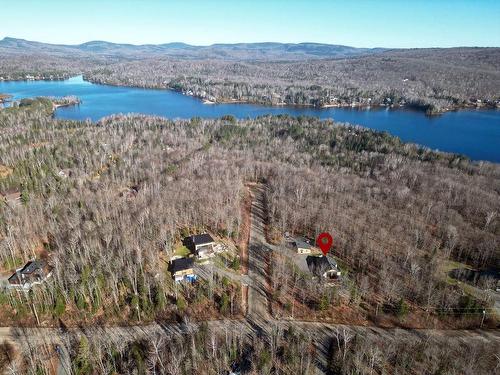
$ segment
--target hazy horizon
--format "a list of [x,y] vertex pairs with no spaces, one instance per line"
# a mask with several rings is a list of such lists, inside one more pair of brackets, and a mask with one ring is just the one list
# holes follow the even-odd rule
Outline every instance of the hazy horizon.
[[27,0],[20,4],[0,0],[2,12],[7,15],[0,26],[0,38],[10,37],[53,44],[76,45],[91,41],[104,41],[113,43],[138,45],[149,44],[184,43],[197,46],[208,46],[214,44],[257,43],[273,42],[282,43],[313,43],[350,46],[361,48],[440,48],[468,46],[473,47],[500,47],[500,2],[489,0],[468,1],[464,0],[443,0],[438,2],[427,0],[409,3],[392,0],[350,2],[341,0],[316,0],[313,5],[305,0],[245,1],[233,2],[226,0],[202,1],[195,0],[190,2],[145,0],[111,1],[102,2],[91,0],[83,4],[65,2],[61,0],[49,0],[42,2]]
[[217,41],[207,44],[193,44],[185,42],[181,40],[177,40],[155,43],[140,43],[118,42],[102,39],[87,40],[80,43],[54,43],[42,40],[33,40],[10,35],[6,35],[0,38],[0,42],[6,39],[21,40],[29,42],[53,45],[78,46],[90,43],[99,42],[121,45],[141,46],[156,45],[181,44],[188,45],[194,47],[208,47],[216,45],[227,45],[250,44],[289,44],[300,45],[313,44],[322,45],[341,46],[362,49],[385,49],[389,50],[406,49],[432,49],[455,48],[500,48],[496,46],[468,45],[459,45],[451,47],[387,47],[382,45],[380,46],[369,47],[334,43],[325,43],[313,41],[286,42],[273,40],[261,41],[237,42],[217,42]]

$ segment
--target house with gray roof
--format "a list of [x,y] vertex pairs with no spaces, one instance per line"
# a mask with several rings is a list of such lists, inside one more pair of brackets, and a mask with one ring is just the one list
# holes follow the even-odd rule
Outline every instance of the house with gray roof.
[[41,259],[30,261],[25,265],[21,268],[17,269],[15,273],[8,279],[9,288],[23,289],[28,290],[34,286],[42,283],[52,275],[52,271],[50,267],[46,261]]
[[307,256],[306,261],[309,271],[315,276],[329,280],[333,280],[338,278],[342,275],[336,262],[332,257],[322,256]]
[[297,238],[293,240],[292,245],[297,254],[310,254],[311,252],[312,246],[303,238]]

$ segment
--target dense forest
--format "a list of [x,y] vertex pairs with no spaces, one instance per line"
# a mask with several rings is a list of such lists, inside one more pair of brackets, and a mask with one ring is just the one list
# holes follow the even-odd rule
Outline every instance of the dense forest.
[[419,108],[430,114],[437,114],[444,111],[470,107],[498,108],[500,101],[500,48],[452,48],[448,49],[362,50],[304,45],[296,48],[286,48],[282,45],[239,45],[213,46],[207,53],[180,45],[162,47],[118,45],[94,42],[76,47],[54,46],[31,42],[4,43],[0,41],[0,80],[31,79],[62,79],[82,73],[88,81],[104,84],[173,89],[212,102],[247,102],[271,105],[330,106],[368,107],[373,106],[402,106]]
[[28,57],[24,55],[16,56],[0,56],[0,81],[9,80],[46,79],[47,80],[66,79],[78,74],[86,67],[90,67],[89,63],[80,60],[43,55],[31,55]]
[[[239,287],[217,277],[195,288],[190,285],[180,286],[173,283],[165,263],[157,256],[162,252],[172,253],[172,243],[196,228],[209,228],[231,234],[237,231],[240,185],[233,183],[238,172],[227,167],[225,175],[216,172],[223,161],[205,154],[206,140],[194,136],[201,130],[196,127],[181,127],[156,118],[128,118],[104,120],[99,124],[54,121],[51,117],[52,103],[45,99],[22,101],[19,108],[6,109],[1,112],[1,164],[8,168],[0,182],[1,190],[20,189],[22,196],[21,205],[3,204],[1,208],[2,239],[0,261],[7,270],[36,256],[48,258],[54,269],[50,284],[30,295],[4,294],[1,299],[3,321],[30,319],[31,313],[26,307],[27,298],[39,306],[39,315],[51,319],[62,317],[66,319],[120,321],[141,320],[159,317],[172,320],[189,313],[196,314],[199,318],[238,313]],[[126,193],[133,187],[139,193],[131,200]],[[207,167],[200,171],[200,163]]]
[[10,37],[6,37],[0,41],[0,56],[27,54],[34,55],[43,54],[61,57],[71,56],[76,57],[85,57],[90,54],[97,57],[126,59],[135,60],[147,57],[175,57],[185,59],[218,59],[239,61],[246,60],[265,60],[269,61],[304,60],[327,58],[336,58],[375,54],[386,50],[382,48],[359,48],[347,46],[317,43],[284,43],[274,42],[254,43],[214,44],[206,46],[197,46],[179,42],[159,44],[149,44],[139,45],[114,43],[103,41],[91,41],[76,45],[49,44]]
[[[268,116],[239,120],[229,114],[217,119],[172,120],[143,115],[114,115],[95,122],[54,119],[55,108],[80,102],[77,97],[21,99],[8,108],[0,108],[0,326],[10,326],[20,339],[13,345],[0,339],[0,374],[49,374],[59,366],[74,374],[231,374],[315,374],[318,369],[327,374],[490,374],[499,372],[498,311],[491,293],[498,287],[498,266],[500,262],[500,164],[472,161],[461,155],[432,151],[381,132],[313,117]],[[406,106],[425,110],[429,114],[469,107],[500,107],[500,48],[471,48],[391,50],[312,44],[261,43],[197,47],[177,43],[139,46],[92,42],[75,46],[51,45],[8,38],[0,41],[0,80],[59,80],[82,74],[87,81],[103,84],[172,89],[211,102],[247,102],[271,105],[332,106]],[[187,235],[208,232],[236,251],[249,245],[252,199],[257,188],[263,198],[262,237],[267,240],[263,271],[267,322],[248,312],[248,267],[248,257],[213,258],[213,268],[196,261],[197,282],[175,283],[167,265]],[[331,257],[337,261],[343,277],[331,283],[313,278],[300,264],[285,238],[297,236],[313,239],[324,230],[334,235]],[[44,259],[51,269],[51,278],[27,291],[5,288],[8,276],[31,259]],[[490,277],[461,282],[453,276],[463,271],[484,270]],[[12,99],[0,92],[0,102]]]
[[[312,118],[280,116],[238,121],[229,115],[217,120],[192,119],[172,121],[156,117],[120,116],[105,118],[97,123],[56,120],[51,117],[52,104],[48,99],[24,100],[18,107],[0,111],[0,163],[3,167],[0,190],[20,190],[22,203],[1,205],[0,263],[7,271],[35,256],[47,256],[54,268],[54,275],[47,285],[27,295],[1,295],[3,320],[31,319],[29,310],[23,309],[25,298],[36,304],[44,318],[97,319],[108,321],[147,320],[159,316],[171,320],[203,310],[208,315],[238,314],[239,285],[215,277],[198,287],[173,285],[158,254],[172,254],[174,244],[192,231],[206,230],[236,240],[240,227],[240,204],[246,182],[264,182],[269,211],[269,234],[278,241],[285,231],[311,236],[328,229],[335,237],[335,254],[346,263],[352,284],[349,290],[356,305],[382,303],[392,305],[403,301],[436,313],[477,312],[492,305],[487,296],[466,294],[456,285],[448,283],[446,271],[450,260],[476,267],[493,267],[499,263],[500,201],[498,197],[499,165],[484,163],[475,164],[458,155],[439,153],[405,143],[386,134]],[[295,276],[280,274],[282,289]],[[125,193],[133,188],[133,199]]]
[[[447,273],[450,265],[483,268],[499,265],[500,168],[496,164],[472,162],[459,155],[438,153],[371,130],[308,117],[268,116],[240,121],[229,115],[218,119],[169,120],[150,116],[112,116],[97,122],[53,119],[54,103],[64,103],[75,98],[59,99],[24,99],[16,107],[0,110],[0,192],[19,190],[20,202],[0,202],[0,269],[4,275],[33,257],[48,259],[54,276],[28,293],[0,292],[1,324],[30,324],[75,326],[81,324],[141,324],[153,321],[180,322],[185,320],[236,319],[241,315],[241,284],[216,274],[192,284],[175,284],[164,262],[184,235],[206,230],[235,242],[242,227],[241,204],[247,183],[258,182],[264,186],[268,213],[268,237],[279,246],[284,232],[313,237],[324,229],[335,235],[334,255],[339,259],[345,276],[342,283],[333,288],[310,280],[281,258],[272,259],[271,283],[275,317],[288,316],[291,302],[298,319],[305,312],[333,322],[356,316],[356,324],[382,324],[384,316],[394,317],[397,326],[409,324],[406,318],[423,310],[432,319],[423,326],[450,327],[478,327],[483,309],[488,311],[484,324],[496,327],[488,293],[474,292],[450,281]],[[182,370],[212,375],[239,365],[248,373],[312,373],[318,355],[311,339],[295,332],[280,331],[273,342],[252,334],[239,337],[202,332],[174,340],[157,339],[120,345],[102,342],[98,337],[76,338],[68,346],[74,371],[81,374],[117,372],[177,373]],[[495,347],[450,343],[454,348],[443,351],[443,339],[433,338],[426,341],[396,337],[380,346],[377,337],[345,333],[332,337],[328,361],[331,373],[389,373],[419,366],[449,373],[490,373],[498,364],[494,359]],[[19,373],[38,373],[48,355],[47,349],[31,348]],[[373,313],[380,304],[380,311],[375,318]]]
[[[179,375],[188,373],[205,375],[238,374],[262,375],[267,374],[299,374],[308,375],[317,374],[317,365],[319,357],[327,365],[321,370],[328,374],[411,374],[426,373],[472,375],[481,374],[494,374],[499,369],[498,353],[499,343],[485,343],[482,338],[447,338],[431,333],[405,334],[400,332],[398,336],[378,337],[370,332],[341,329],[335,330],[321,352],[315,349],[315,342],[320,338],[293,328],[280,328],[273,332],[269,340],[253,335],[248,336],[244,333],[212,329],[205,325],[201,326],[185,334],[168,338],[157,332],[135,340],[116,340],[104,334],[72,335],[68,340],[69,361],[63,367],[75,374],[160,374]],[[42,374],[56,368],[58,356],[53,347],[41,345],[32,347],[21,353],[23,359],[19,365],[8,367],[4,359],[14,355],[14,348],[0,345],[0,371],[7,368],[10,374]]]
[[355,58],[290,62],[231,62],[219,60],[206,60],[184,61],[168,59],[154,59],[121,63],[91,70],[84,75],[91,82],[144,87],[169,88],[212,101],[224,102],[239,101],[274,105],[339,106],[411,106],[427,110],[429,114],[470,106],[484,106],[495,107],[499,104],[500,70],[498,49],[466,49],[444,50],[411,50],[393,51]]

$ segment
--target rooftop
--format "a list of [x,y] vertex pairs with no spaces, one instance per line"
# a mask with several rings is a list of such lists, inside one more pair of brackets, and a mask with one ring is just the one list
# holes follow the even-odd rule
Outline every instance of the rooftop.
[[311,245],[305,241],[305,239],[300,238],[296,238],[295,240],[294,238],[293,244],[298,248],[310,249],[311,247]]
[[324,256],[307,256],[306,260],[309,270],[314,274],[321,275],[325,272],[332,270],[338,270],[337,263],[333,258]]
[[191,258],[177,258],[179,259],[172,260],[169,265],[169,271],[174,272],[174,273],[180,271],[192,268],[194,264],[194,260]]
[[10,284],[15,285],[21,285],[26,283],[30,283],[42,281],[46,277],[50,276],[50,269],[48,263],[42,259],[37,260],[29,261],[22,268],[17,270],[8,280]]
[[206,233],[202,234],[196,235],[191,236],[191,239],[194,245],[199,245],[208,244],[214,242],[214,240],[211,236],[210,234]]
[[30,274],[37,270],[45,269],[46,265],[47,265],[45,261],[41,260],[36,260],[32,261],[29,261],[23,268],[20,272],[23,274]]

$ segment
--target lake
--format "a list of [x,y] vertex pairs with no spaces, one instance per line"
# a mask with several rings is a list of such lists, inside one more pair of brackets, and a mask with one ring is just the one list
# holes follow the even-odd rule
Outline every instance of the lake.
[[368,128],[387,132],[400,138],[404,141],[420,144],[438,150],[463,154],[473,159],[500,162],[500,110],[468,110],[446,113],[440,116],[428,117],[423,112],[401,109],[389,109],[385,108],[367,109],[330,108],[326,109],[289,107],[272,107],[248,104],[203,104],[200,100],[169,90],[158,90],[98,85],[87,82],[80,76],[63,81],[26,81],[0,82],[0,93],[12,94],[15,99],[40,96],[61,96],[76,95],[83,101],[79,106],[60,108],[56,111],[56,117],[67,119],[88,119],[97,120],[107,115],[119,113],[137,113],[157,115],[170,118],[215,117],[231,114],[238,118],[254,117],[267,114],[288,114],[294,116],[305,115],[318,117],[323,119],[332,118],[336,121],[360,125]]

